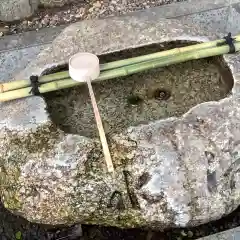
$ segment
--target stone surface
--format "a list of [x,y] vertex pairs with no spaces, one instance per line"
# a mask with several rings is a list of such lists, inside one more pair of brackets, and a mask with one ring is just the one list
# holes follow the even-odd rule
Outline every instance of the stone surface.
[[0,52],[15,50],[24,49],[22,48],[27,49],[28,47],[32,47],[41,45],[50,44],[59,34],[65,27],[66,26],[57,26],[59,27],[52,28],[48,28],[42,29],[37,32],[31,31],[16,35],[10,35],[0,38]]
[[240,239],[240,227],[238,227],[236,228],[222,232],[199,239],[200,240],[236,240]]
[[[146,218],[150,218],[156,225],[163,221],[173,221],[177,226],[196,225],[220,218],[224,214],[231,212],[238,206],[239,165],[239,123],[239,100],[230,99],[220,102],[200,104],[186,114],[180,119],[173,119],[156,122],[151,124],[137,127],[129,131],[128,137],[137,142],[138,147],[132,160],[132,166],[128,166],[128,170],[133,173],[133,184],[137,184],[144,175],[148,176],[147,180],[141,183],[141,187],[136,193],[140,207]],[[166,211],[166,207],[169,214],[169,219],[162,213]]]
[[39,54],[41,50],[42,50],[49,45],[37,45],[39,46],[35,46],[17,50],[0,52],[0,56],[1,68],[3,69],[7,69],[7,71],[2,71],[0,74],[0,81],[7,81],[11,79],[20,71],[28,65],[31,61],[35,59],[38,53]]
[[[229,7],[223,7],[221,8],[213,9],[206,11],[204,11],[189,15],[181,16],[176,19],[178,19],[187,24],[195,24],[202,27],[204,29],[211,32],[211,29],[216,29],[214,30],[218,32],[219,37],[223,37],[223,33],[227,34],[226,29],[228,23],[229,28],[231,25],[232,27],[233,21],[229,22],[229,16],[233,16],[229,13]],[[237,34],[235,30],[233,34]]]
[[229,7],[229,15],[228,20],[226,26],[226,30],[227,32],[231,32],[234,35],[238,35],[240,30],[240,3],[238,2]]
[[19,20],[24,18],[29,17],[34,13],[38,6],[39,2],[39,0],[1,0],[0,7],[0,20],[3,21],[12,21]]
[[165,5],[160,7],[159,10],[159,14],[163,14],[162,17],[167,18],[179,17],[208,11],[229,7],[230,4],[234,4],[235,2],[239,2],[239,0],[234,1],[218,0],[213,1],[203,0],[199,1],[197,0],[189,0],[185,2],[177,2],[170,5]]
[[4,81],[8,81],[10,79],[20,71],[26,67],[28,63],[35,59],[38,54],[51,43],[63,28],[64,27],[57,27],[53,29],[46,28],[38,32],[28,32],[18,36],[14,35],[6,36],[0,39],[0,63],[1,67],[0,76],[0,82]]
[[[114,175],[107,173],[98,139],[64,133],[54,126],[49,117],[44,99],[38,96],[0,104],[0,112],[0,155],[1,169],[0,176],[1,196],[5,207],[14,213],[22,215],[30,221],[49,224],[70,224],[76,222],[93,223],[123,227],[134,227],[139,226],[160,229],[178,226],[191,226],[217,219],[235,209],[239,202],[239,144],[240,104],[237,91],[230,97],[220,101],[199,104],[181,117],[152,122],[148,124],[132,127],[125,132],[114,135],[111,141],[111,150],[116,171]],[[208,33],[187,25],[181,25],[177,20],[163,20],[157,15],[143,12],[134,16],[95,21],[87,21],[75,24],[66,29],[49,47],[38,55],[37,59],[29,64],[26,70],[17,75],[16,79],[26,78],[33,74],[40,75],[48,69],[64,64],[71,55],[79,51],[88,51],[98,54],[102,54],[155,43],[176,40],[204,41],[215,38],[214,34]],[[228,62],[234,68],[234,62]],[[235,78],[236,86],[239,78]]]

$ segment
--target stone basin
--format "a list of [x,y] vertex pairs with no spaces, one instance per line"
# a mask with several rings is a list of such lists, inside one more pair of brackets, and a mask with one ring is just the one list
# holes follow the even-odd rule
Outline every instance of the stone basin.
[[[240,198],[239,177],[240,126],[239,77],[239,54],[194,61],[151,71],[124,78],[94,84],[97,100],[104,120],[115,169],[114,175],[107,172],[86,89],[84,86],[58,92],[46,94],[42,97],[33,97],[0,104],[0,156],[1,170],[0,175],[1,197],[5,207],[14,213],[23,216],[33,222],[48,224],[71,224],[76,222],[115,226],[127,228],[140,227],[162,230],[166,228],[194,226],[220,218],[238,207]],[[164,20],[148,11],[137,15],[76,23],[65,29],[56,39],[50,47],[41,52],[37,58],[22,72],[17,75],[16,79],[26,78],[34,74],[40,75],[54,71],[66,64],[70,56],[79,51],[88,51],[99,55],[103,61],[135,54],[150,52],[154,49],[211,40],[216,38],[214,33],[204,31],[193,26],[183,25],[177,20]],[[162,99],[164,91],[166,98]]]
[[[170,117],[180,117],[190,109],[200,103],[210,101],[217,101],[229,95],[233,85],[233,80],[231,72],[226,65],[221,57],[202,59],[148,71],[126,77],[99,82],[93,84],[94,91],[97,99],[103,122],[106,133],[109,137],[122,132],[130,127]],[[47,106],[48,112],[52,121],[65,133],[76,134],[92,138],[98,136],[98,132],[90,100],[87,85],[50,93],[44,95]],[[113,61],[120,59],[127,58],[183,46],[194,43],[176,42],[156,44],[144,47],[107,54],[99,57],[101,63]],[[52,73],[58,70],[58,68],[46,72]],[[62,67],[61,70],[68,70],[68,66]]]

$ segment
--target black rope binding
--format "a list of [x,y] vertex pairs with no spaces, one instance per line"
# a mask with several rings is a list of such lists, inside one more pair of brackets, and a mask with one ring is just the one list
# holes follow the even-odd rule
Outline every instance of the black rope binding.
[[231,32],[229,33],[228,34],[228,35],[224,37],[225,41],[224,43],[218,43],[217,46],[221,46],[225,44],[228,44],[229,46],[229,53],[235,53],[236,51],[235,44],[234,46],[235,38],[232,38],[232,36]]
[[30,80],[32,88],[29,93],[30,93],[36,96],[40,96],[41,94],[39,90],[39,88],[40,84],[38,80],[38,76],[30,76]]

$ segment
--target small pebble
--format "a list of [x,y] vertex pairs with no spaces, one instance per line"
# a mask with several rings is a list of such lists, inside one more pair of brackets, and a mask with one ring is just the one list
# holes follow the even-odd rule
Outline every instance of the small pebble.
[[29,21],[25,20],[21,23],[24,25],[28,25],[28,22]]
[[109,6],[110,11],[114,12],[112,11],[114,11],[114,6]]
[[95,10],[94,9],[92,6],[91,8],[89,8],[88,12],[91,13]]
[[186,237],[187,235],[188,234],[184,232],[186,231],[182,230],[181,233],[182,236]]
[[51,21],[50,19],[50,25],[52,26],[56,24],[57,22],[57,20],[56,19],[52,19]]
[[44,26],[48,25],[49,23],[49,19],[47,18],[45,18],[41,20],[41,24]]
[[101,7],[101,3],[98,1],[95,3],[93,3],[93,7],[96,8],[100,8]]
[[192,238],[194,235],[192,231],[188,231],[187,236],[190,238]]
[[75,17],[77,18],[81,18],[82,16],[82,14],[76,14]]

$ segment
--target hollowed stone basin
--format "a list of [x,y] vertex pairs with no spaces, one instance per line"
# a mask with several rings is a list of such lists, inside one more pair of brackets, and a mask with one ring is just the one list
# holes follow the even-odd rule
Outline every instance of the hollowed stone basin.
[[[49,224],[71,224],[76,222],[115,226],[128,228],[139,227],[153,228],[160,230],[171,227],[184,227],[193,226],[221,218],[238,207],[240,200],[239,160],[240,146],[239,53],[188,62],[160,69],[153,70],[118,79],[93,84],[106,132],[116,173],[110,175],[107,171],[86,87],[82,86],[47,94],[41,97],[33,97],[6,103],[0,105],[0,195],[6,208],[34,222]],[[100,56],[101,62],[149,53],[158,49],[166,49],[176,46],[215,39],[214,33],[206,32],[193,26],[182,25],[178,21],[160,19],[158,15],[151,11],[123,17],[77,23],[70,26],[22,72],[15,79],[20,79],[55,71],[65,64],[72,55],[79,51],[90,51]]]
[[[121,133],[129,127],[171,117],[179,117],[185,113],[191,108],[202,102],[213,101],[217,101],[229,95],[233,85],[233,80],[231,72],[220,57],[201,59],[141,73],[129,76],[93,84],[98,106],[100,110],[106,134],[110,136],[117,133]],[[53,122],[62,130],[67,133],[78,134],[88,137],[96,137],[98,133],[87,86],[85,85],[69,89],[49,93],[44,95],[47,105],[47,109]],[[135,49],[122,51],[111,54],[100,56],[101,63],[112,61],[133,56],[137,56],[167,49],[184,46],[191,43],[172,42],[164,44],[163,43]],[[49,73],[56,71],[56,69],[52,69]]]

